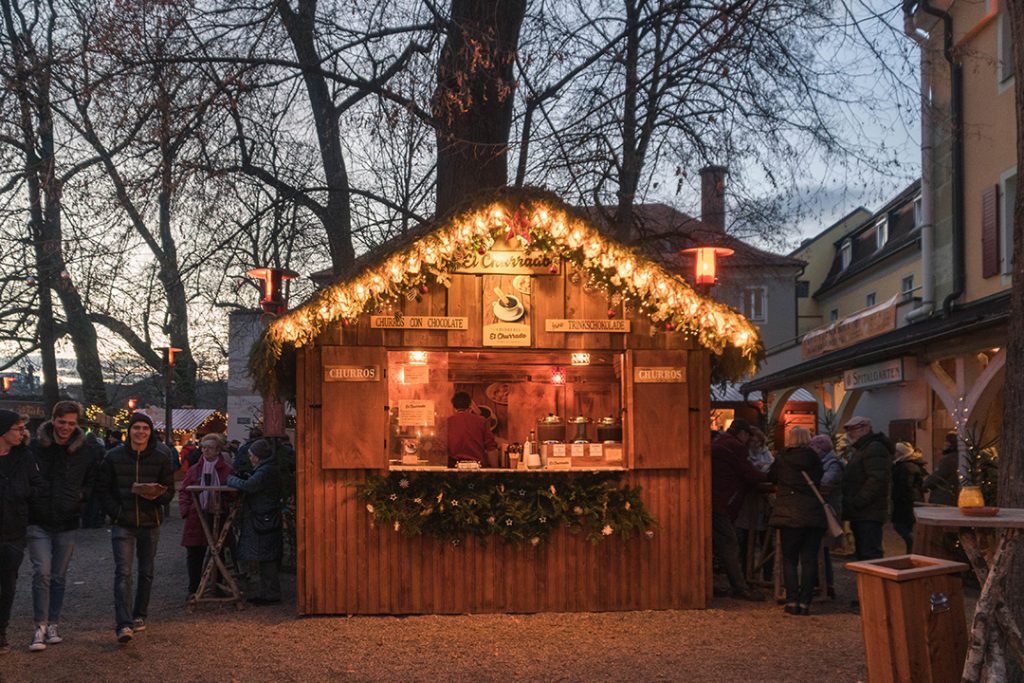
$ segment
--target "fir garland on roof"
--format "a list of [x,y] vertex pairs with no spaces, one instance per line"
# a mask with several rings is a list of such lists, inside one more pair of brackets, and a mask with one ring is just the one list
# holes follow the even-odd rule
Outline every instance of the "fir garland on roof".
[[505,192],[441,221],[422,237],[368,263],[362,270],[317,292],[304,304],[273,321],[256,344],[250,358],[250,371],[263,395],[280,395],[292,387],[281,387],[277,368],[285,352],[311,344],[334,323],[349,324],[363,313],[394,302],[410,292],[425,291],[432,284],[449,287],[451,274],[471,255],[486,253],[499,237],[568,261],[589,279],[590,285],[621,296],[662,330],[686,333],[726,362],[718,367],[728,378],[737,379],[754,371],[763,352],[756,328],[734,309],[698,294],[688,282],[630,248],[607,238],[580,214],[547,193]]

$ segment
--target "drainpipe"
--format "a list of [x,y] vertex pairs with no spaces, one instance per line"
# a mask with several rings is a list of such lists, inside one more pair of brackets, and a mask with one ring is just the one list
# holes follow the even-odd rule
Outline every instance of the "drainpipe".
[[964,220],[963,197],[964,190],[963,141],[962,66],[955,60],[953,52],[953,19],[949,13],[931,6],[930,0],[923,0],[918,4],[922,11],[943,20],[943,55],[950,67],[950,111],[952,134],[952,144],[951,157],[953,257],[953,290],[943,301],[943,312],[948,316],[951,312],[955,300],[963,296],[965,287]]
[[918,30],[914,24],[913,10],[916,0],[903,0],[904,32],[919,46],[921,59],[920,71],[921,75],[921,213],[922,223],[920,227],[921,242],[922,276],[921,304],[908,312],[905,318],[908,323],[914,323],[927,318],[934,309],[935,298],[934,289],[934,256],[933,159],[933,119],[931,99],[931,57],[927,42],[927,34]]

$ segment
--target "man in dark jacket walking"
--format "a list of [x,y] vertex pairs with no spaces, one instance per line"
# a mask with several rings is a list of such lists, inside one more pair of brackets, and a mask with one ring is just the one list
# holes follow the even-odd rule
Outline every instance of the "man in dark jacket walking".
[[81,405],[74,401],[60,401],[53,407],[51,420],[40,425],[31,447],[43,484],[40,494],[31,500],[27,535],[29,555],[33,568],[32,592],[35,631],[29,651],[42,651],[49,645],[62,642],[58,627],[66,586],[66,574],[73,555],[75,536],[84,499],[91,494],[99,461],[104,456],[101,444],[82,430],[78,423],[84,412]]
[[747,444],[752,433],[751,425],[743,419],[735,419],[725,434],[716,439],[712,445],[712,532],[713,550],[725,568],[733,596],[752,601],[764,600],[763,594],[749,587],[740,563],[739,545],[735,527],[736,518],[747,494],[756,484],[768,481],[767,476],[753,467],[749,460]]
[[0,655],[10,651],[6,635],[13,603],[19,568],[24,556],[25,539],[29,513],[29,500],[40,491],[42,483],[26,441],[28,434],[26,428],[27,417],[8,410],[0,410]]
[[[104,510],[113,521],[111,532],[115,569],[115,584],[114,593],[117,640],[122,643],[129,642],[135,633],[144,632],[154,572],[154,562],[163,514],[163,506],[169,503],[174,494],[172,457],[169,449],[155,439],[152,420],[145,413],[134,413],[129,421],[127,442],[108,452],[100,469],[97,487]],[[133,559],[138,556],[138,584],[133,602],[131,593]]]
[[883,558],[883,526],[888,514],[894,446],[884,434],[873,432],[871,421],[867,417],[855,416],[844,425],[847,441],[853,451],[846,468],[843,484],[843,517],[849,520],[855,543],[855,556],[858,561]]

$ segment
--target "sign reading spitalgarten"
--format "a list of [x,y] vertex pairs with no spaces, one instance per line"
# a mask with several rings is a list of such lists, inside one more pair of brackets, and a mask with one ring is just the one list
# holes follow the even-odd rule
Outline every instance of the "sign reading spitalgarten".
[[904,366],[901,358],[865,366],[844,372],[843,380],[844,390],[862,389],[882,386],[905,381]]

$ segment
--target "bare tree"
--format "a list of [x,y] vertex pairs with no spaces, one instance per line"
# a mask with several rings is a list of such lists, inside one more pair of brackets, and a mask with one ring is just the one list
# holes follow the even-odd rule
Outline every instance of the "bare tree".
[[64,185],[79,172],[96,161],[88,158],[80,160],[63,173],[58,174],[57,145],[51,87],[55,68],[62,56],[58,55],[54,36],[60,34],[59,17],[53,5],[37,0],[23,3],[18,0],[2,0],[2,40],[8,49],[2,67],[6,81],[18,98],[18,134],[4,136],[4,141],[19,149],[24,158],[22,174],[10,177],[6,190],[17,190],[22,182],[27,196],[28,230],[36,262],[38,315],[37,324],[38,348],[42,355],[44,401],[51,406],[58,398],[55,350],[58,332],[51,291],[57,292],[66,320],[64,331],[71,337],[76,354],[78,371],[82,379],[85,401],[105,406],[107,400],[94,327],[88,317],[83,301],[67,267],[62,250],[62,195]]

